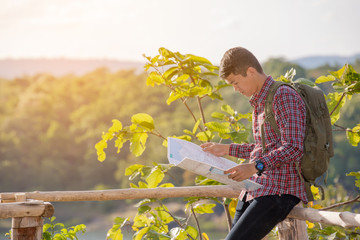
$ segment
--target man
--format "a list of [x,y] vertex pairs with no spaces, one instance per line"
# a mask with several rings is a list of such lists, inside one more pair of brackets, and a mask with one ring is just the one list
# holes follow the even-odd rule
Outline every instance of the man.
[[[251,99],[249,101],[253,108],[252,128],[255,143],[247,144],[228,144],[206,143],[201,145],[204,151],[219,156],[228,155],[250,160],[249,162],[238,165],[224,172],[233,180],[241,181],[249,178],[263,186],[259,190],[240,193],[232,228],[225,240],[237,239],[252,240],[264,238],[279,222],[285,219],[288,214],[301,200],[307,204],[307,199],[304,185],[297,172],[297,167],[303,154],[303,142],[305,134],[306,109],[303,101],[296,91],[287,86],[281,86],[276,91],[272,105],[277,125],[281,133],[277,135],[273,130],[269,122],[265,121],[265,100],[271,86],[274,82],[271,76],[267,76],[255,56],[245,48],[237,47],[229,50],[224,54],[220,66],[220,76],[237,91]],[[263,152],[261,134],[263,123],[266,151]]]

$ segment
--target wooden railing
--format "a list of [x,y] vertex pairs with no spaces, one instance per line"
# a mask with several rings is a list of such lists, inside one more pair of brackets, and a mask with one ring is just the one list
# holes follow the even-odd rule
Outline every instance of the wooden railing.
[[[54,212],[54,208],[49,202],[89,201],[123,200],[128,199],[159,198],[196,197],[222,197],[235,198],[240,194],[229,186],[221,185],[223,186],[204,186],[184,187],[164,188],[142,189],[127,189],[107,190],[85,191],[60,191],[13,193],[1,193],[0,218],[12,218],[12,240],[41,240],[42,226],[42,218],[52,216]],[[279,238],[283,240],[287,239],[292,240],[297,239],[302,240],[307,239],[306,227],[305,220],[327,224],[340,226],[346,228],[360,226],[360,214],[348,212],[339,212],[321,211],[310,208],[303,208],[299,205],[292,210],[287,219],[278,225],[279,231]]]

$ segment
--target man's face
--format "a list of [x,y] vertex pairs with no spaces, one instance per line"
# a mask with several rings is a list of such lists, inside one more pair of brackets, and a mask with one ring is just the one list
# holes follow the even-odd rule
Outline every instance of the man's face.
[[256,83],[248,73],[246,77],[245,77],[240,74],[235,75],[231,73],[226,79],[226,81],[227,83],[232,85],[235,91],[236,91],[248,97],[250,97],[255,93],[256,93],[257,88]]

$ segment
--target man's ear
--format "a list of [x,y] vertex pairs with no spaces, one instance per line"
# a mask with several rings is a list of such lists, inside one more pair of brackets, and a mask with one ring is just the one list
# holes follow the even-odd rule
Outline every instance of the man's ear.
[[256,69],[252,67],[248,67],[247,71],[247,75],[253,75],[258,71]]

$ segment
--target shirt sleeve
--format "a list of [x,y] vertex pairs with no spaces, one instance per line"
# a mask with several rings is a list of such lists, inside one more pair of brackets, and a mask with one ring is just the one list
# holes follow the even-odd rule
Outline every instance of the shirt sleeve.
[[253,150],[255,146],[255,144],[234,144],[234,143],[230,145],[229,151],[229,155],[232,156],[239,158],[248,159],[250,158],[250,154]]
[[303,155],[303,143],[305,135],[306,121],[306,108],[304,102],[301,97],[295,90],[287,86],[283,86],[279,88],[274,96],[273,107],[276,122],[279,128],[281,136],[280,135],[281,146],[269,152],[259,159],[264,162],[266,171],[293,161],[299,161]]

